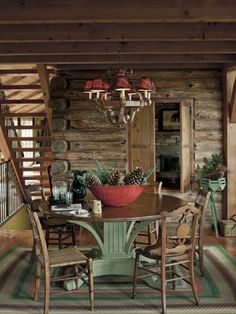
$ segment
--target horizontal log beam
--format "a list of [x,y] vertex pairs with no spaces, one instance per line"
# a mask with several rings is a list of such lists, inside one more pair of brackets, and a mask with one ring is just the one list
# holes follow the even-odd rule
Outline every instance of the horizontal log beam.
[[80,23],[72,24],[33,24],[29,26],[23,24],[17,25],[13,24],[3,25],[0,24],[0,42],[58,42],[87,42],[92,41],[93,43],[96,41],[108,42],[117,41],[164,41],[168,40],[193,41],[201,41],[218,40],[222,41],[231,40],[235,41],[236,27],[236,23],[189,23],[187,26],[186,23],[166,23],[162,22],[156,23],[147,23],[145,20],[145,23],[132,23],[118,24],[114,23],[110,24],[84,24]]
[[[177,54],[170,56],[166,54],[155,55],[155,54],[139,54],[134,55],[122,55],[122,63],[126,65],[131,63],[136,64],[168,63],[236,63],[236,54],[182,54],[184,55]],[[28,56],[24,55],[16,56],[0,56],[0,63],[34,63],[45,63],[49,64],[62,63],[69,63],[86,64],[90,66],[92,64],[103,64],[108,66],[111,65],[119,65],[121,60],[115,55],[86,55],[83,54],[79,55],[42,55]]]
[[166,53],[171,54],[178,54],[211,53],[215,54],[220,53],[236,53],[236,38],[235,41],[223,41],[225,42],[217,41],[186,42],[170,41],[165,41],[161,42],[159,41],[149,42],[145,41],[135,42],[105,42],[89,42],[83,43],[79,42],[51,43],[7,43],[0,45],[0,56],[35,55],[74,55],[85,54],[93,55],[98,54],[105,55],[112,54],[117,55],[117,60],[121,52],[122,55],[129,54],[162,54]]
[[[199,63],[164,63],[142,64],[144,65],[140,64],[129,63],[129,67],[135,70],[148,70],[169,69],[200,69],[198,68],[205,69],[220,69],[225,66],[223,63],[202,63],[200,66]],[[73,64],[66,63],[68,64],[57,64],[57,69],[60,70],[71,71],[75,70],[80,71],[90,71],[90,70],[94,71],[101,70],[103,71],[107,69],[107,66],[103,64],[89,64],[91,65],[83,64],[79,64],[71,63]]]
[[119,0],[119,6],[116,0],[104,0],[102,4],[98,1],[91,1],[75,0],[48,0],[48,2],[27,0],[23,1],[19,0],[13,0],[11,1],[5,1],[0,10],[0,24],[11,23],[20,23],[24,24],[33,23],[70,23],[74,22],[83,23],[92,23],[113,22],[121,23],[127,21],[137,22],[166,21],[170,22],[181,21],[235,21],[235,1],[231,0],[213,0],[203,1],[199,4],[194,0],[182,1],[175,4],[171,1],[164,1],[158,0],[156,1],[146,0],[144,5],[143,1],[128,0]]

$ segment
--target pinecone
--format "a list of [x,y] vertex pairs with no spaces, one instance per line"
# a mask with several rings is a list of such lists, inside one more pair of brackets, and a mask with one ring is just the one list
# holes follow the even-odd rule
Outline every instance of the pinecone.
[[116,169],[117,170],[114,170],[111,172],[109,177],[108,178],[108,184],[111,185],[120,185],[121,183],[121,176],[122,178],[120,171]]
[[226,167],[221,165],[219,166],[211,173],[206,176],[206,178],[213,180],[216,180],[225,176],[226,168]]
[[87,187],[96,186],[100,186],[101,184],[101,180],[95,175],[90,175],[86,177],[85,184]]
[[143,171],[141,167],[136,167],[132,172],[126,175],[124,179],[124,183],[127,185],[139,185],[143,183]]

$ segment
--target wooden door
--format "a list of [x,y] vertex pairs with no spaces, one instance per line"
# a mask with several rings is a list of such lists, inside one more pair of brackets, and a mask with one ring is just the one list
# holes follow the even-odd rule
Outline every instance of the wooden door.
[[[129,126],[128,133],[128,140],[129,162],[129,171],[133,170],[137,166],[141,166],[145,172],[146,171],[155,164],[155,105],[151,106],[148,106],[141,109],[136,114],[133,122]],[[150,178],[151,182],[155,180],[155,171]]]

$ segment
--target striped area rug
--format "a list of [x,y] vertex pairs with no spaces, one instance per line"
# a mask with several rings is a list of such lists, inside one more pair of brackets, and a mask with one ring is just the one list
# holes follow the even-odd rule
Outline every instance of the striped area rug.
[[[193,313],[210,314],[215,314],[219,313],[224,314],[236,313],[236,260],[231,256],[220,246],[207,246],[205,250],[206,275],[202,278],[197,270],[197,279],[198,293],[201,302],[201,306],[194,305],[192,294],[184,288],[182,292],[172,292],[168,294],[167,301],[167,307],[168,313],[183,314]],[[34,265],[29,263],[30,254],[30,250],[22,247],[16,247],[6,253],[0,257],[0,313],[13,314],[25,313],[32,314],[39,314],[43,313],[43,294],[40,298],[36,303],[32,297],[33,291]],[[132,314],[130,313],[143,314],[157,314],[161,312],[160,301],[160,294],[155,290],[148,288],[141,284],[138,287],[137,294],[135,299],[131,299],[131,289],[132,291],[131,277],[109,276],[103,276],[105,277],[95,278],[95,313],[100,314],[105,313]],[[82,287],[73,294],[58,297],[52,296],[50,299],[50,314],[60,314],[91,313],[89,309],[89,303],[87,287]]]

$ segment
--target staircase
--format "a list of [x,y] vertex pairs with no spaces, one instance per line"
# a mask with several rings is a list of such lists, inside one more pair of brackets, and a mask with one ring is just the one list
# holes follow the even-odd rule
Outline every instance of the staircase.
[[49,187],[49,181],[47,168],[52,163],[51,138],[49,128],[49,124],[46,107],[44,103],[43,95],[45,94],[41,89],[40,78],[36,67],[31,69],[22,69],[22,73],[18,67],[15,72],[11,68],[11,71],[0,71],[0,88],[2,96],[0,100],[1,108],[1,115],[0,124],[6,145],[10,155],[10,158],[18,175],[18,178],[23,189],[26,185],[33,184],[43,184],[46,194],[50,194]]

